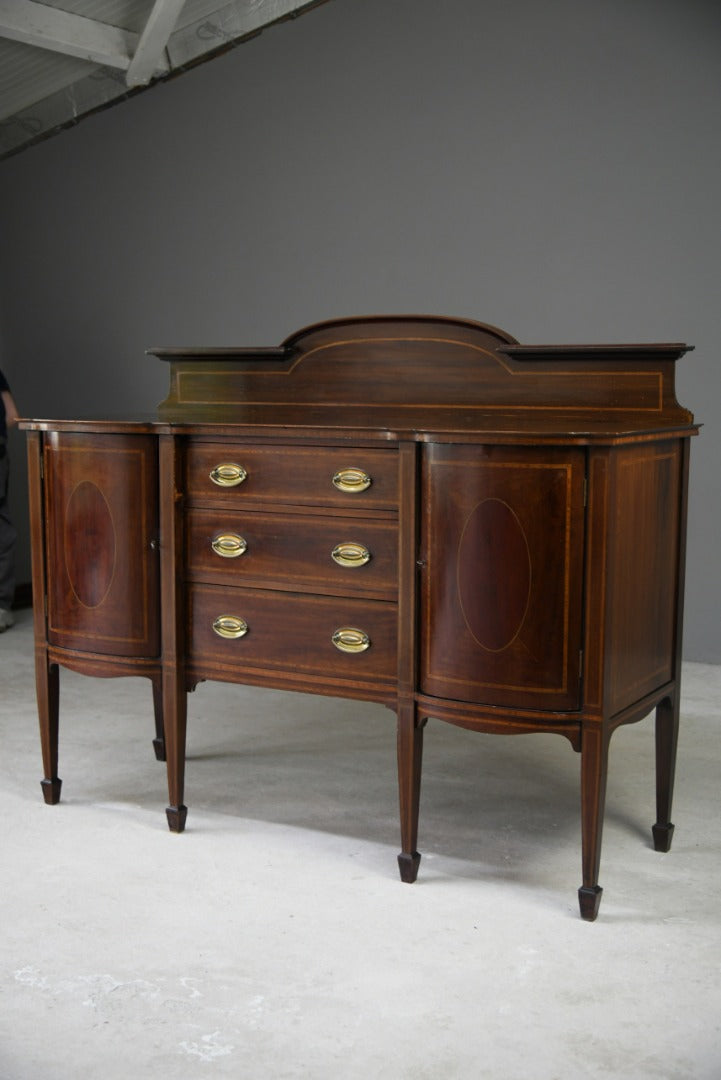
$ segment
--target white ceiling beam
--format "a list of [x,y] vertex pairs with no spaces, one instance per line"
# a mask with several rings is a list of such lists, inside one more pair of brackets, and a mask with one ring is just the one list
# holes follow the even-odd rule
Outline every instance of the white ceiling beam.
[[[4,95],[0,79],[0,161],[45,136],[58,132],[71,121],[75,121],[99,108],[119,101],[129,93],[124,78],[139,41],[139,35],[126,31],[118,31],[127,42],[127,48],[107,49],[107,32],[113,28],[96,23],[106,44],[97,60],[88,65],[87,74],[46,80],[40,98],[24,97],[20,104],[11,96]],[[212,55],[215,50],[230,47],[276,21],[294,17],[328,0],[226,0],[224,6],[209,12],[210,3],[200,6],[200,17],[173,31],[166,48],[172,70],[191,66]],[[48,8],[34,0],[24,0],[21,7],[25,17],[19,20],[10,18],[12,5],[6,0],[0,0],[0,40],[3,34],[36,45],[49,45],[46,41],[29,38],[28,12],[34,8]],[[60,48],[60,42],[56,37],[53,47]]]
[[[175,26],[184,4],[185,0],[156,0],[141,36],[126,74],[126,82],[129,87],[147,84],[162,64],[166,46]],[[167,71],[167,59],[165,65]]]
[[83,60],[127,71],[138,40],[138,35],[116,27],[29,0],[0,0],[0,35],[22,43],[70,55]]

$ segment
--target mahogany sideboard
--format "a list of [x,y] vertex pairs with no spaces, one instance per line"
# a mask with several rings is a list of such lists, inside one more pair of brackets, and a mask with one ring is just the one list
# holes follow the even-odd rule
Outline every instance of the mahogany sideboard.
[[595,919],[602,891],[598,883],[609,742],[614,729],[656,711],[656,820],[652,832],[655,849],[668,851],[678,720],[689,437],[699,430],[674,395],[675,362],[690,348],[682,344],[523,347],[501,330],[467,320],[417,316],[379,316],[324,322],[299,331],[275,349],[151,349],[170,368],[170,392],[151,420],[27,420],[37,682],[46,803],[58,802],[58,670],[62,666],[93,676],[145,675],[154,687],[156,756],[167,763],[169,829],[183,831],[187,691],[210,679],[382,702],[396,713],[402,881],[415,881],[423,728],[428,718],[498,735],[554,731],[580,753],[582,861],[581,916]]

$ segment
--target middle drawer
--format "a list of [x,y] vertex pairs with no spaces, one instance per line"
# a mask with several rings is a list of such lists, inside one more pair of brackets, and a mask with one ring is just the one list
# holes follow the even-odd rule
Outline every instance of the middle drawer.
[[250,511],[243,513],[219,510],[192,509],[187,512],[187,572],[190,580],[221,584],[252,585],[295,591],[306,589],[332,595],[361,595],[371,599],[395,599],[397,595],[398,531],[397,522],[342,517],[305,515],[299,516]]

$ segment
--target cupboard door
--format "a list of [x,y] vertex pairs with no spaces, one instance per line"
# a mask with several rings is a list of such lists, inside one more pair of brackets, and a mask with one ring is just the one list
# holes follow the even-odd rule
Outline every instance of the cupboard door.
[[134,657],[159,655],[158,513],[157,442],[153,435],[50,433],[44,451],[46,543],[48,594],[48,640],[56,646],[108,655]]
[[511,448],[432,444],[425,448],[423,471],[424,514],[422,527],[421,684],[424,693],[461,701],[554,710],[571,710],[579,707],[584,523],[585,451],[574,448]]

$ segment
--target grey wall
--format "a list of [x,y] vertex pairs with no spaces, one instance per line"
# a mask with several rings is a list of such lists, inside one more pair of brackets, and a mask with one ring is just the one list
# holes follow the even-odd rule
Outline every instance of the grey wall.
[[[0,165],[0,349],[22,412],[35,416],[151,409],[164,394],[166,370],[143,353],[152,344],[274,344],[303,324],[326,317],[377,312],[426,312],[474,317],[503,327],[524,342],[687,340],[697,347],[678,367],[678,397],[707,425],[693,452],[686,630],[686,657],[721,663],[720,484],[720,379],[716,353],[721,334],[719,208],[721,171],[721,5],[712,0],[395,0],[334,0],[301,18],[274,28],[226,56],[95,117]],[[15,514],[25,525],[20,443],[16,440]],[[30,576],[24,552],[20,578]]]

